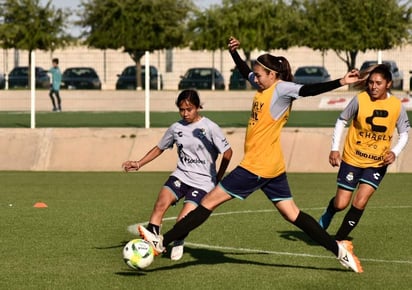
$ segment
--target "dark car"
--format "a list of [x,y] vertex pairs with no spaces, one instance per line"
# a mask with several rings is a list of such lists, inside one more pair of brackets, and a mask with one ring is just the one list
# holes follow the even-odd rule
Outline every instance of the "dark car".
[[[396,90],[402,90],[403,88],[403,74],[399,69],[395,61],[382,61],[382,63],[388,65],[390,69],[392,76],[392,88]],[[361,71],[366,69],[369,67],[378,63],[377,61],[365,61],[362,65],[360,69]]]
[[5,87],[5,78],[4,74],[0,73],[0,89],[4,89]]
[[[131,66],[127,66],[120,75],[117,75],[118,79],[116,83],[116,90],[126,89],[135,90],[137,87],[136,68],[135,64]],[[159,89],[163,89],[163,80],[161,74],[159,74],[157,68],[153,66],[150,66],[149,76],[150,80],[150,89],[154,90],[158,90],[158,78],[160,83]],[[145,89],[145,66],[141,66],[141,72],[142,88]]]
[[224,90],[225,86],[224,79],[222,75],[217,69],[213,68],[207,68],[201,67],[199,68],[191,68],[186,72],[184,76],[181,76],[181,80],[178,85],[179,90],[192,88],[202,90],[200,89],[205,89],[209,90],[212,89],[212,84],[214,81],[214,86],[216,90]]
[[229,90],[243,90],[247,88],[247,81],[241,74],[237,68],[236,67],[230,71],[232,72],[231,74],[229,82]]
[[94,69],[90,67],[72,67],[65,70],[62,75],[62,79],[61,88],[66,89],[91,89],[100,90],[102,86],[100,79],[98,75]]
[[295,83],[304,84],[319,83],[323,82],[330,81],[330,75],[326,69],[322,66],[301,66],[303,67],[298,67],[294,75],[294,81]]
[[[29,88],[29,66],[19,66],[13,68],[8,77],[8,88]],[[50,88],[50,78],[47,73],[47,71],[40,67],[35,67],[35,88]]]

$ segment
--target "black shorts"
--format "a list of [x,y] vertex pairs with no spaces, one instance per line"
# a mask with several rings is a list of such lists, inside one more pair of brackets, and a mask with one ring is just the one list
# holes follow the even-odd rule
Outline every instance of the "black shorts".
[[341,164],[338,172],[337,179],[337,185],[342,188],[353,192],[357,188],[358,184],[363,183],[369,184],[371,186],[376,190],[379,187],[380,183],[385,175],[387,170],[387,166],[377,167],[361,168],[353,166],[341,160]]
[[241,199],[245,199],[256,190],[261,189],[270,201],[278,201],[292,199],[292,195],[289,186],[286,173],[283,173],[277,177],[269,178],[263,178],[258,176],[239,166],[238,166],[233,170],[220,182],[219,186],[231,196]]
[[164,187],[168,188],[176,198],[176,202],[178,201],[184,197],[185,199],[184,203],[185,202],[191,202],[197,205],[199,205],[202,199],[207,193],[207,192],[201,189],[193,187],[182,182],[177,178],[174,176],[169,176],[168,180],[165,182]]

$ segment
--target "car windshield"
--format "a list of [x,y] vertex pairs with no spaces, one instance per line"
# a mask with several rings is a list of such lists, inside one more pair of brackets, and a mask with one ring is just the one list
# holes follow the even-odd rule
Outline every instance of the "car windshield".
[[69,69],[65,71],[64,76],[68,77],[79,78],[97,78],[97,75],[94,70],[85,68],[72,68],[74,69]]
[[192,69],[194,70],[189,70],[185,76],[186,78],[193,79],[197,79],[210,78],[212,74],[212,71],[209,69]]
[[321,69],[319,68],[313,67],[309,67],[307,68],[301,68],[296,71],[295,76],[322,76],[323,74]]

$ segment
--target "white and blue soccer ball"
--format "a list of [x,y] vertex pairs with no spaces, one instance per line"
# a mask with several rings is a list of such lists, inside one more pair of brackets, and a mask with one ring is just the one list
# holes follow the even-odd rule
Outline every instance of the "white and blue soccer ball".
[[151,265],[154,259],[154,251],[151,245],[146,241],[142,239],[133,239],[126,244],[123,249],[123,258],[126,264],[130,267],[136,270],[146,268]]

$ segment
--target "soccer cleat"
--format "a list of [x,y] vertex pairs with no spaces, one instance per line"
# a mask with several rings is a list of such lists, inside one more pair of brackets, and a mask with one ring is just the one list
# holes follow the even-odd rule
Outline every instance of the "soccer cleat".
[[163,236],[154,234],[141,225],[139,225],[138,228],[140,235],[143,239],[150,243],[151,246],[153,247],[155,256],[159,255],[165,251],[165,247],[163,245]]
[[342,240],[344,241],[337,241],[339,249],[338,259],[342,265],[346,268],[349,268],[358,273],[362,273],[363,269],[359,260],[355,255],[353,252],[353,247],[352,242],[351,242],[347,240]]
[[183,257],[184,249],[184,241],[182,240],[180,241],[175,241],[174,244],[173,249],[172,247],[170,258],[175,261],[179,260]]
[[321,227],[326,230],[329,226],[332,220],[333,216],[333,214],[329,213],[326,209],[325,211],[320,218],[318,222]]

